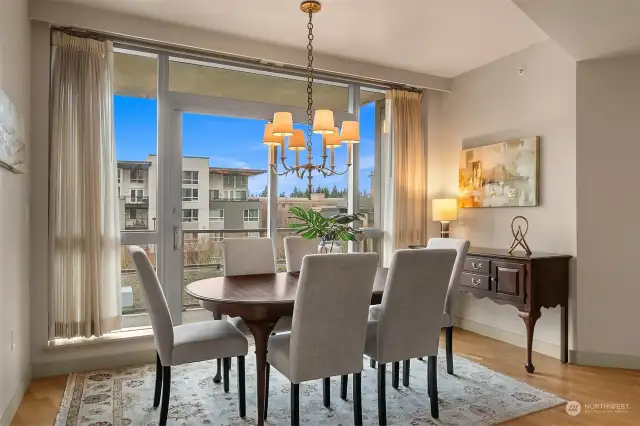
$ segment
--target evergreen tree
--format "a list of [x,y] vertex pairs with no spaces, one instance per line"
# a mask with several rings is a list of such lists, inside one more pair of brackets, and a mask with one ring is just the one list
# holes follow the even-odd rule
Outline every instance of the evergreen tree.
[[268,195],[268,188],[266,184],[263,190],[260,194],[260,197],[267,197]]
[[280,191],[279,197],[285,198],[286,196],[285,192],[283,190],[281,193]]
[[338,198],[339,196],[339,192],[335,183],[331,191],[329,196],[332,198]]

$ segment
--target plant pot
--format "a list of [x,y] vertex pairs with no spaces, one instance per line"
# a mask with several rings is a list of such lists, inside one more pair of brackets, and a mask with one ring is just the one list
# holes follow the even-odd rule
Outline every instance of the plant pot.
[[318,246],[318,254],[337,253],[342,253],[342,241],[322,240]]

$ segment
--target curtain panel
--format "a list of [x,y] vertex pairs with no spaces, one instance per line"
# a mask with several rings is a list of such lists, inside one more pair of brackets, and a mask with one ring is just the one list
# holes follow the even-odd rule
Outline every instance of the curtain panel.
[[391,121],[393,168],[393,192],[394,196],[393,211],[393,237],[395,249],[405,248],[411,244],[427,244],[427,193],[426,153],[423,134],[421,107],[422,93],[399,90],[394,90],[387,91],[387,99],[391,99]]
[[53,47],[51,85],[49,208],[50,281],[49,288],[49,339],[99,336],[121,327],[120,262],[120,230],[118,210],[117,180],[113,120],[112,43],[76,37],[54,31],[52,41]]

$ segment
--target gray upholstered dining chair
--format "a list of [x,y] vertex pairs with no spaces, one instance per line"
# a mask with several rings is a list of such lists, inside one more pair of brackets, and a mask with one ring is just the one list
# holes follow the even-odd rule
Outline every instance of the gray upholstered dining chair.
[[[240,417],[244,417],[246,413],[244,364],[248,349],[248,342],[245,336],[234,326],[226,321],[214,320],[174,326],[163,291],[153,268],[144,250],[137,246],[130,246],[129,250],[141,281],[151,321],[157,353],[156,379],[153,406],[157,409],[162,395],[162,403],[160,411],[160,425],[166,425],[170,398],[171,374],[171,366],[179,365],[217,358],[229,359],[238,356],[238,378],[239,412]],[[228,376],[225,376],[225,392],[228,392]]]
[[304,256],[311,254],[318,254],[318,247],[320,243],[320,239],[308,239],[301,236],[288,236],[284,238],[284,244],[286,264],[287,272],[297,272],[301,270],[302,263]]
[[362,424],[361,381],[364,348],[367,329],[367,315],[378,263],[378,255],[374,253],[353,253],[349,254],[318,254],[305,256],[302,265],[294,308],[291,332],[272,336],[269,340],[267,358],[267,399],[265,403],[265,417],[268,404],[268,378],[271,365],[291,381],[291,425],[299,425],[299,383],[323,378],[323,396],[325,406],[330,407],[329,385],[331,376],[353,374],[354,420],[356,425]]
[[[275,252],[272,238],[251,238],[225,238],[222,242],[224,276],[251,275],[276,273]],[[291,317],[283,317],[276,325],[274,332],[290,331],[291,326]],[[216,304],[200,300],[200,305],[205,309],[212,312],[214,319],[222,319],[222,315],[218,312]],[[233,317],[228,319],[230,323],[234,325],[245,334],[250,332],[241,317]],[[216,377],[214,381],[219,382],[222,359],[218,359]],[[224,376],[228,377],[230,366],[229,360],[224,360]]]
[[436,365],[443,307],[457,251],[450,249],[439,249],[419,250],[405,249],[396,251],[393,255],[377,320],[370,320],[368,325],[365,354],[378,362],[378,412],[380,425],[386,425],[386,394],[385,385],[386,364],[404,361],[404,370],[408,372],[409,359],[428,356],[428,386],[432,417],[438,418],[437,379]]
[[[448,238],[431,238],[428,242],[426,249],[452,249],[456,250],[456,258],[449,282],[442,319],[442,327],[445,328],[446,338],[446,361],[448,374],[453,374],[454,370],[453,365],[453,320],[455,312],[455,307],[461,294],[460,289],[460,279],[470,244],[468,240]],[[373,306],[370,310],[370,320],[378,319],[380,306]],[[398,364],[393,365],[393,381],[395,384],[398,380]],[[408,386],[409,371],[403,371],[403,385]],[[375,369],[375,364],[373,361],[371,367]]]

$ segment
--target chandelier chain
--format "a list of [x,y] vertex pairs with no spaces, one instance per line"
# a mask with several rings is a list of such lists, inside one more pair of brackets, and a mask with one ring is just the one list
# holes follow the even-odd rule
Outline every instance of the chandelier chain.
[[[312,43],[314,38],[313,31],[313,21],[312,23],[313,14],[310,10],[309,15],[308,30],[308,43],[307,47],[308,53],[307,80],[308,80],[307,91],[308,98],[307,111],[308,124],[307,133],[307,147],[310,152],[312,143],[313,123],[312,111],[313,105],[313,59],[314,61],[313,52],[313,47]],[[309,152],[309,158],[311,155]]]

